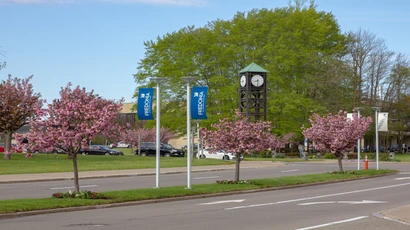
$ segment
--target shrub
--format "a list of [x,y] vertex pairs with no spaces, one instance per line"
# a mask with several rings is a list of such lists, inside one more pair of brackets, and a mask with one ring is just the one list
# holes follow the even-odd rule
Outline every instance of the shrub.
[[357,174],[353,171],[342,171],[344,172],[336,171],[332,171],[334,172],[330,172],[330,174]]
[[336,156],[334,154],[330,153],[325,153],[327,154],[324,154],[323,158],[326,159],[336,159]]
[[286,158],[286,156],[284,154],[278,153],[276,155],[275,153],[275,158]]
[[293,153],[289,152],[285,154],[287,155],[285,156],[290,157],[300,157],[300,153],[298,152],[291,152]]
[[93,191],[83,190],[78,193],[75,192],[69,191],[65,193],[55,193],[51,196],[54,198],[71,198],[90,199],[106,199],[108,198],[104,195],[100,193]]
[[217,180],[217,182],[216,180],[217,184],[254,184],[254,182],[252,182],[249,180],[241,180],[237,181],[229,180]]

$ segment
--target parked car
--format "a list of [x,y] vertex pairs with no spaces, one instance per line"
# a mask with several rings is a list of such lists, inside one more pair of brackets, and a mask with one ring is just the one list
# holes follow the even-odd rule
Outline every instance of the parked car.
[[[163,156],[168,157],[172,156],[177,157],[183,157],[186,155],[185,154],[184,150],[180,149],[178,149],[169,144],[165,143],[160,143],[160,155]],[[140,148],[140,156],[148,156],[152,155],[155,156],[156,154],[156,142],[142,142]],[[138,149],[137,148],[136,153],[137,154],[138,153]]]
[[[395,144],[390,147],[389,148],[389,152],[395,152],[397,153],[399,149],[398,144]],[[407,153],[408,149],[407,144],[402,144],[402,151],[403,153]]]
[[[17,147],[16,144],[12,144],[10,150],[12,152],[16,152],[20,153],[23,151],[19,150],[16,150]],[[0,152],[4,152],[5,151],[5,147],[4,144],[0,144]]]
[[[196,151],[201,147],[201,144],[196,143],[192,145],[195,152]],[[183,149],[185,152],[187,148],[187,145],[185,145],[180,148]]]
[[[209,158],[213,159],[232,160],[236,160],[236,158],[237,158],[235,154],[227,152],[223,150],[216,151],[212,151],[212,148],[206,148],[201,152],[197,153],[197,158],[200,159]],[[241,160],[243,160],[243,156],[241,154]]]
[[109,148],[115,148],[119,145],[116,143],[111,143],[109,146]]
[[89,148],[85,149],[84,149],[80,152],[84,155],[123,155],[125,154],[121,151],[115,150],[107,147],[103,145],[90,145]]
[[130,148],[131,146],[131,145],[124,142],[118,142],[116,147],[121,148]]

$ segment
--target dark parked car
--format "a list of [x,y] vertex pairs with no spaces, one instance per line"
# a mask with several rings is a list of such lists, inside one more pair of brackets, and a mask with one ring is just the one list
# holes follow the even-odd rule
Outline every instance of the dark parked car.
[[124,155],[124,153],[120,151],[109,148],[103,145],[90,145],[89,148],[82,150],[81,153],[87,155]]
[[[172,156],[179,157],[184,157],[185,153],[182,149],[179,149],[175,148],[169,144],[165,143],[160,143],[160,155],[163,156],[168,157]],[[141,150],[140,155],[143,156],[147,156],[151,155],[155,156],[156,154],[156,142],[143,142],[141,143],[140,152]],[[138,153],[138,150],[136,150],[136,153]]]

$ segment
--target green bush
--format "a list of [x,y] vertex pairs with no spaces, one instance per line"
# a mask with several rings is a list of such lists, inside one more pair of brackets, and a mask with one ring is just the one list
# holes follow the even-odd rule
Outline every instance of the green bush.
[[[361,153],[361,160],[364,160],[367,154],[368,160],[376,160],[376,153],[371,152],[373,153]],[[379,153],[379,160],[382,161],[390,161],[389,153]],[[348,159],[357,159],[357,153],[349,153],[348,155]]]
[[294,157],[292,158],[296,157],[300,157],[300,153],[298,152],[291,152],[293,153],[289,152],[287,154],[286,152],[286,157]]
[[334,154],[330,153],[325,153],[327,154],[324,154],[323,158],[326,159],[336,159],[336,156]]

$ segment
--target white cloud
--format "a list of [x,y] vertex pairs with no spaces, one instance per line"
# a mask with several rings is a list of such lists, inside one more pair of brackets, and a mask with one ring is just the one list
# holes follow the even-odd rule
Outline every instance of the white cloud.
[[[89,1],[96,2],[100,1],[104,2],[108,2],[122,4],[139,4],[137,3],[145,4],[166,5],[189,6],[202,6],[206,5],[209,0],[87,0]],[[0,4],[57,4],[80,3],[84,1],[85,0],[79,1],[81,0],[0,0]]]

